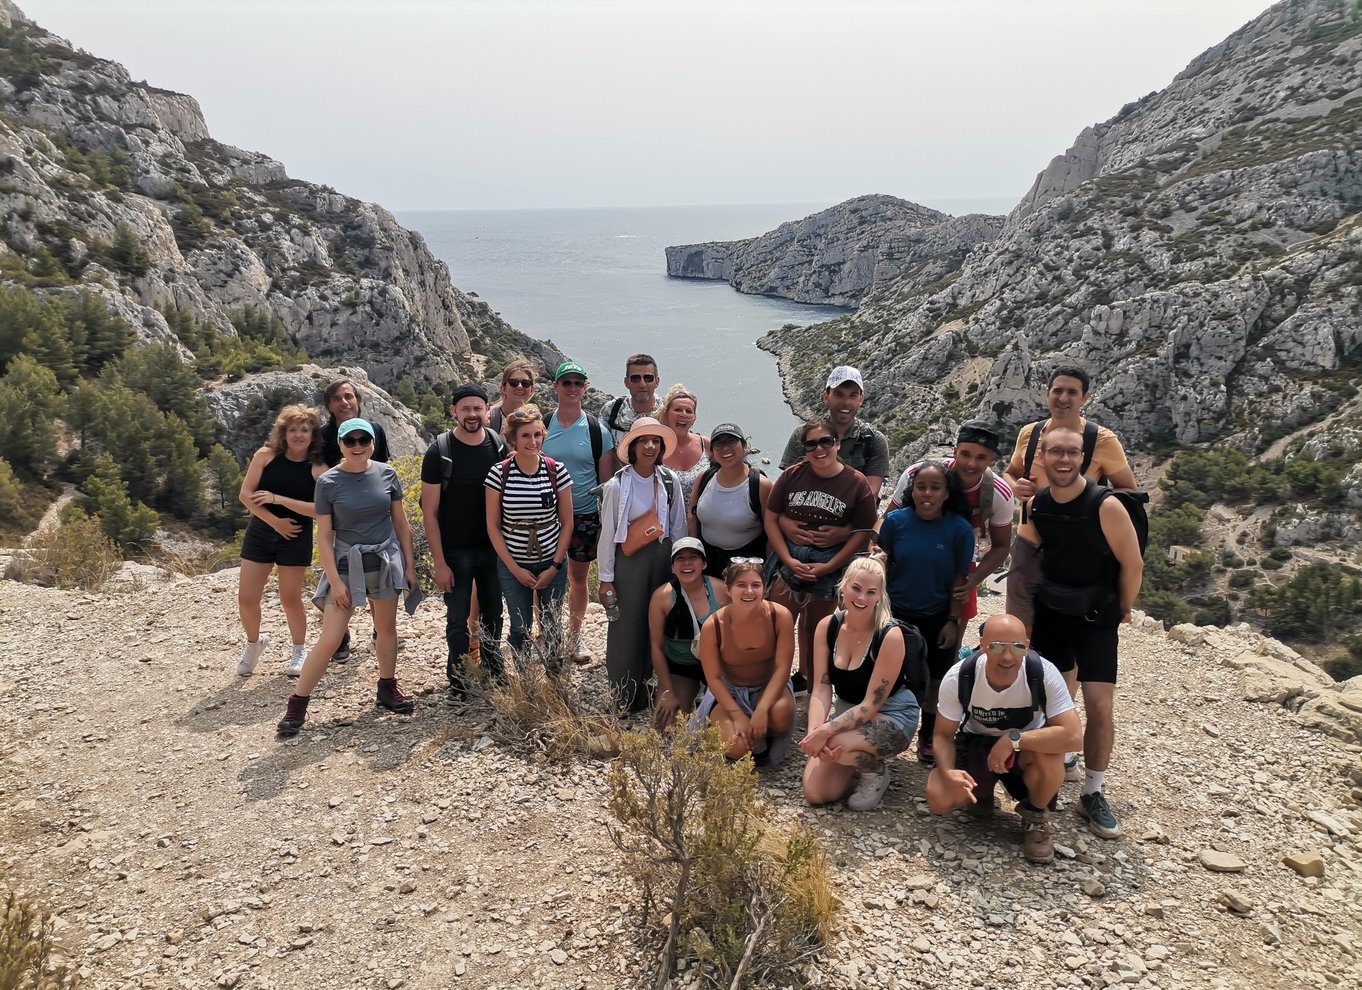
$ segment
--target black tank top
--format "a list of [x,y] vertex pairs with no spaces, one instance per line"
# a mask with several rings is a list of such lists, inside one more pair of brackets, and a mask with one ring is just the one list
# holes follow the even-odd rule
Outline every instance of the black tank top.
[[1113,557],[1102,530],[1099,515],[1102,501],[1110,490],[1088,479],[1083,494],[1063,504],[1054,499],[1048,487],[1037,493],[1032,502],[1030,515],[1041,538],[1041,570],[1045,577],[1056,584],[1072,587],[1106,587],[1113,583]]
[[[889,629],[894,627],[893,622],[880,627],[872,637],[861,663],[855,669],[840,669],[834,662],[836,641],[845,612],[838,610],[828,628],[828,677],[832,684],[836,697],[853,704],[859,704],[864,701],[880,648]],[[890,696],[909,684],[907,646],[905,641],[905,657],[898,676],[891,688]]]
[[[315,481],[312,475],[312,462],[308,460],[298,462],[290,460],[285,453],[279,453],[263,468],[258,489],[300,501],[314,502]],[[263,507],[278,516],[297,520],[307,526],[311,525],[312,519],[279,505],[268,504]]]

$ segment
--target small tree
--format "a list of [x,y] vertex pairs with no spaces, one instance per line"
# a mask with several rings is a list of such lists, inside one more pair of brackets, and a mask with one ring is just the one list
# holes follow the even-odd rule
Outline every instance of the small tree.
[[120,476],[118,466],[107,452],[99,455],[95,463],[95,470],[84,485],[89,511],[99,517],[103,530],[126,554],[142,548],[149,542],[159,523],[159,515],[144,504],[130,499],[127,486]]
[[26,355],[20,354],[11,361],[8,370],[0,381],[0,423],[4,424],[4,449],[6,457],[14,468],[38,477],[44,476],[56,460],[57,433],[56,422],[63,409],[63,397],[53,372]]

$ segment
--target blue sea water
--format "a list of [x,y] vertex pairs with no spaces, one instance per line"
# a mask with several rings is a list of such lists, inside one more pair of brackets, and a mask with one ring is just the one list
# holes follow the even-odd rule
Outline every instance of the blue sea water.
[[[455,285],[475,293],[516,328],[532,336],[549,339],[586,368],[594,386],[623,395],[623,358],[641,350],[657,357],[663,389],[679,380],[699,395],[697,427],[702,433],[723,420],[737,422],[774,461],[797,421],[783,398],[775,358],[754,346],[761,334],[787,323],[810,324],[833,317],[844,310],[738,293],[725,283],[670,279],[665,276],[666,245],[754,236],[832,204],[816,203],[669,207],[401,212],[398,221],[422,234],[435,255],[448,263]],[[1006,212],[1011,201],[993,199],[925,203],[948,212]]]

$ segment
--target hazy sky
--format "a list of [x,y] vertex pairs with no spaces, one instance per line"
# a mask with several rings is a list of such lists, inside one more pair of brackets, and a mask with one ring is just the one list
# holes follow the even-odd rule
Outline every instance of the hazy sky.
[[873,191],[920,199],[1021,195],[1050,158],[1066,150],[1082,127],[1111,117],[1123,104],[1166,85],[1193,57],[1266,9],[1268,0],[750,0],[667,2],[657,0],[17,0],[30,18],[91,52],[124,63],[133,77],[197,97],[215,138],[278,158],[292,174],[395,209],[834,201]]

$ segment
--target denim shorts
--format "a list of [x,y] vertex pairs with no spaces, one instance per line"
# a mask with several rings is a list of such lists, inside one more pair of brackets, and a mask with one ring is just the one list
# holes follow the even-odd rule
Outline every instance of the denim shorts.
[[[920,707],[912,691],[907,688],[902,688],[893,694],[879,707],[876,717],[883,717],[892,723],[903,735],[903,746],[895,752],[902,752],[909,745],[918,726],[920,715]],[[834,696],[834,706],[829,718],[834,718],[858,704]]]

